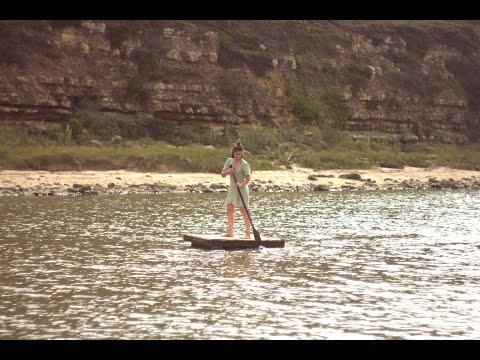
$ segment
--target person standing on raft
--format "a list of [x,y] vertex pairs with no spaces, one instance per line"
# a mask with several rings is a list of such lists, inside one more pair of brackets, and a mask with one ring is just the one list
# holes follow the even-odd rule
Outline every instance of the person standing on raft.
[[[223,177],[230,175],[230,184],[226,201],[228,225],[228,232],[222,236],[229,237],[234,237],[234,213],[235,207],[239,207],[242,214],[245,226],[245,238],[250,240],[250,222],[247,213],[247,211],[243,204],[237,188],[241,191],[245,205],[248,209],[249,205],[249,191],[248,184],[251,179],[251,172],[249,163],[243,159],[244,149],[239,140],[233,145],[231,152],[231,157],[226,160],[221,175]],[[237,181],[235,184],[235,178]]]

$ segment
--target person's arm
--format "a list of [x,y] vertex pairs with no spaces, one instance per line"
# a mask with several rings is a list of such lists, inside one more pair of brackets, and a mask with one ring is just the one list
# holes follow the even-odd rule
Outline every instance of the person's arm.
[[221,175],[222,177],[226,177],[226,176],[231,174],[233,173],[233,169],[229,168],[222,170]]
[[247,175],[244,180],[245,181],[239,182],[237,182],[237,186],[239,187],[243,187],[248,184],[251,180],[251,176],[249,175]]
[[225,177],[233,173],[233,169],[231,168],[229,168],[229,164],[231,164],[230,159],[227,159],[222,170],[220,175],[223,177]]

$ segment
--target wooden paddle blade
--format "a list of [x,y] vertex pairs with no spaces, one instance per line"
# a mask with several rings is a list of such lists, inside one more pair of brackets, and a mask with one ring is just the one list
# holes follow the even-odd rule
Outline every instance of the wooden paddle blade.
[[259,232],[255,229],[253,229],[253,233],[254,235],[255,241],[259,243],[261,242],[261,238]]

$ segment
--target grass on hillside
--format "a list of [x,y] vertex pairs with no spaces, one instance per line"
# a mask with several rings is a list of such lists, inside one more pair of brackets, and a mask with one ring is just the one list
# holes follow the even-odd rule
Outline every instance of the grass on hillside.
[[[380,161],[389,161],[406,165],[424,167],[433,165],[467,169],[480,168],[480,144],[476,143],[465,145],[427,144],[405,145],[376,140],[354,141],[340,130],[340,123],[333,126],[323,126],[299,123],[291,124],[286,123],[277,128],[262,126],[258,124],[235,126],[226,124],[215,127],[197,123],[179,125],[165,120],[136,117],[121,117],[107,118],[93,113],[78,113],[60,129],[32,134],[33,129],[2,127],[0,131],[0,169],[69,170],[88,170],[126,169],[140,171],[158,171],[217,172],[222,166],[234,141],[240,138],[248,152],[247,157],[253,168],[259,170],[279,169],[281,165],[297,164],[302,166],[321,169],[346,168],[368,168],[375,165]],[[332,114],[345,115],[337,107],[332,106]]]
[[[208,147],[200,145],[175,146],[160,142],[155,142],[149,145],[112,145],[103,147],[52,145],[47,147],[40,145],[22,145],[16,146],[0,145],[0,168],[5,169],[28,170],[26,169],[55,171],[80,170],[103,170],[124,169],[138,171],[169,172],[218,172],[229,155],[229,147]],[[278,147],[256,154],[247,154],[246,158],[255,170],[279,170],[281,164],[285,164],[289,154],[295,154],[294,161],[297,165],[317,169],[366,169],[376,165],[380,161],[388,161],[410,166],[424,167],[431,166],[445,166],[453,168],[471,169],[480,168],[480,144],[458,145],[426,145],[418,144],[410,147],[407,151],[398,146],[385,145],[360,141],[356,142],[344,142],[328,146],[323,150],[311,148],[304,150],[293,145],[286,147]]]
[[457,145],[449,144],[420,144],[404,146],[393,145],[384,145],[359,141],[360,142],[342,143],[334,145],[322,151],[313,151],[303,154],[297,160],[301,166],[319,169],[337,169],[341,168],[350,169],[366,169],[376,165],[382,161],[388,161],[407,166],[421,167],[440,166],[463,169],[480,169],[480,144]]
[[[220,172],[225,160],[229,155],[229,148],[210,148],[200,145],[174,146],[160,142],[143,146],[129,146],[115,145],[103,147],[54,145],[47,147],[40,145],[26,145],[13,147],[8,145],[0,145],[0,168],[7,169],[27,170],[27,169],[56,171],[79,170],[103,170],[124,169],[138,171],[144,171],[165,172],[169,171],[182,172]],[[269,161],[250,157],[248,160],[252,167],[259,170],[273,170],[279,168]]]

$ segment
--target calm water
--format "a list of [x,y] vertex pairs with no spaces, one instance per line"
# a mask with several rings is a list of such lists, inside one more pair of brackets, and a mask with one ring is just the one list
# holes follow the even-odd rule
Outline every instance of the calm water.
[[[225,230],[224,194],[197,194],[61,197],[0,197],[0,339],[112,338],[161,339],[276,339],[373,338],[377,339],[480,338],[480,192],[399,192],[372,192],[253,194],[251,203],[254,222],[263,235],[278,235],[287,240],[286,248],[233,251],[210,251],[193,249],[180,239],[183,232],[218,233]],[[237,225],[243,224],[238,212]]]

